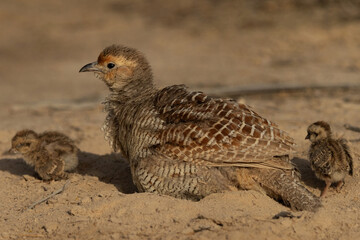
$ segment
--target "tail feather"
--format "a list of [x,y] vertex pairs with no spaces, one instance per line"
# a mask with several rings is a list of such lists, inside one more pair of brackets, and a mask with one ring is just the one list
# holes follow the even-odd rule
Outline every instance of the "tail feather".
[[284,204],[289,206],[293,209],[301,211],[304,210],[311,211],[315,211],[322,206],[320,199],[308,190],[303,185],[297,178],[293,176],[289,173],[282,170],[272,170],[265,173],[257,174],[256,180],[269,196],[275,199],[283,202]]

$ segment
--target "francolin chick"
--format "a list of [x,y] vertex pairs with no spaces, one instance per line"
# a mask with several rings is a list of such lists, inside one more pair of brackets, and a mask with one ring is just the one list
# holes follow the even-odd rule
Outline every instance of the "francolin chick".
[[321,193],[321,197],[324,197],[328,189],[332,183],[337,183],[337,190],[339,191],[344,183],[345,176],[348,174],[352,176],[353,174],[353,159],[348,145],[346,140],[341,138],[339,139],[333,139],[331,129],[329,124],[323,121],[319,121],[310,125],[307,131],[308,133],[305,139],[308,139],[312,142],[309,150],[309,159],[313,170],[318,178],[325,181],[326,185]]
[[29,165],[34,167],[39,176],[44,180],[58,180],[67,178],[67,174],[66,172],[74,170],[78,164],[78,159],[77,155],[78,149],[72,140],[65,135],[61,133],[53,131],[48,131],[41,134],[38,134],[31,130],[23,130],[16,133],[12,140],[12,146],[10,151],[17,153],[17,152],[22,154],[25,162]]
[[129,161],[132,173],[133,180],[139,191],[155,192],[180,198],[198,200],[212,193],[241,189],[255,189],[283,202],[298,210],[315,210],[321,205],[319,199],[305,188],[293,174],[294,170],[288,156],[294,144],[293,139],[275,124],[260,116],[248,107],[233,100],[210,97],[201,92],[191,92],[183,85],[170,86],[158,91],[154,85],[151,68],[143,54],[134,49],[119,45],[113,45],[103,50],[96,61],[81,68],[80,72],[94,72],[111,90],[104,104],[107,115],[104,125],[106,136],[115,151],[120,150]]

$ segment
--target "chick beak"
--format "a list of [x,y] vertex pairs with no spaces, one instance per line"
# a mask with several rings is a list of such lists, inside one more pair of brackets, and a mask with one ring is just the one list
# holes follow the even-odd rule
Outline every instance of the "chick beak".
[[305,140],[308,139],[310,139],[310,135],[309,132],[305,138]]
[[81,68],[79,72],[98,72],[102,71],[98,68],[97,62],[94,62],[87,64]]
[[2,154],[5,155],[13,155],[17,153],[17,150],[13,148],[10,148],[10,149],[3,152]]

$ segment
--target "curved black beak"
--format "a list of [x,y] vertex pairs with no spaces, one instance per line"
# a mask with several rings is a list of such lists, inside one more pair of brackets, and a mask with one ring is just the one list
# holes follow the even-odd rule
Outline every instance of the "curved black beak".
[[305,138],[306,139],[310,139],[310,135],[309,132]]
[[100,72],[100,70],[97,66],[97,62],[94,62],[87,64],[80,69],[79,72]]

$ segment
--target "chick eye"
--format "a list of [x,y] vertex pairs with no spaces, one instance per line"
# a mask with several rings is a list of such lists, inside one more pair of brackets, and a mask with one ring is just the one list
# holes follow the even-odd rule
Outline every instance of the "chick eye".
[[16,148],[24,147],[25,146],[29,147],[31,144],[32,143],[21,143],[17,145],[16,144]]
[[107,66],[110,70],[111,69],[115,67],[115,64],[113,63],[108,63]]

